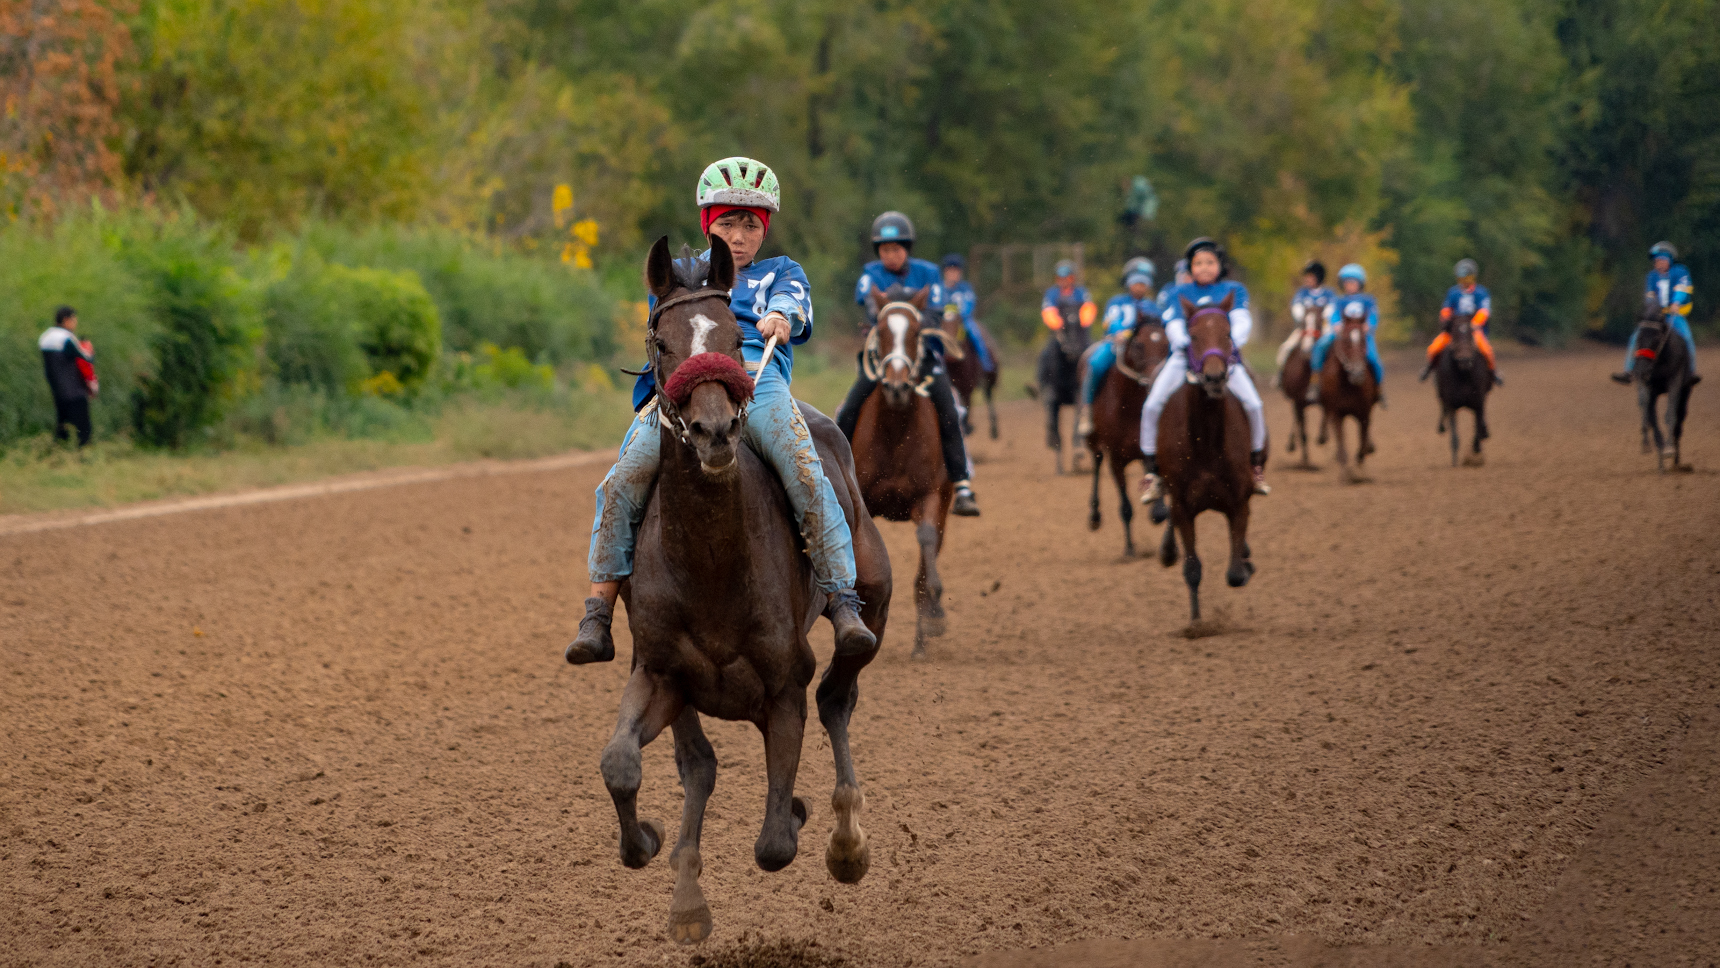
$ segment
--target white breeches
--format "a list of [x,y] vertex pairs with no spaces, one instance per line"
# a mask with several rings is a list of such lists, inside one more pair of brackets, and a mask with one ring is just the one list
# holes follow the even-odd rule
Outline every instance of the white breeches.
[[[1169,398],[1186,382],[1188,372],[1186,353],[1174,350],[1165,362],[1153,384],[1143,408],[1140,438],[1142,453],[1156,455],[1156,441],[1160,415]],[[1261,450],[1266,446],[1267,432],[1262,401],[1244,366],[1232,365],[1228,372],[1227,388],[1243,406],[1250,425],[1251,452]]]
[[1277,355],[1277,369],[1282,370],[1290,354],[1299,346],[1306,352],[1312,352],[1312,348],[1317,338],[1316,331],[1307,328],[1299,327],[1292,331],[1280,348]]

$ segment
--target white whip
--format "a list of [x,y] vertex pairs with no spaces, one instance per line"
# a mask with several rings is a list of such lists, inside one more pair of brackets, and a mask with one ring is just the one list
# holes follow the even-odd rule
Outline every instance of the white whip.
[[769,365],[779,338],[773,335],[767,342],[755,379],[755,387]]

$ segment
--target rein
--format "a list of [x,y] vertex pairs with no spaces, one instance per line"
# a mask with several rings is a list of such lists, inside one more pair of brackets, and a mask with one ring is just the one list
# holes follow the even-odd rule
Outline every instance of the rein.
[[[918,378],[913,391],[923,397],[929,397],[929,389],[934,377],[929,371],[921,375],[926,368],[927,355],[926,342],[929,336],[940,341],[948,358],[960,360],[965,356],[958,345],[951,345],[943,336],[942,329],[928,330],[922,327],[917,342],[916,356],[911,359],[900,345],[895,346],[886,354],[880,357],[879,325],[875,324],[868,334],[862,358],[862,368],[867,379],[879,383],[891,363],[899,362]],[[923,316],[912,304],[904,301],[887,303],[879,309],[878,317],[881,322],[889,311],[899,309],[912,313],[915,320],[923,323]]]
[[[1139,335],[1145,327],[1138,327],[1128,339],[1121,340],[1114,350],[1115,368],[1125,376],[1143,386],[1150,386],[1158,368],[1152,374],[1144,374],[1135,370],[1127,364],[1126,355],[1127,349]],[[1164,338],[1159,327],[1154,327],[1149,335],[1155,342]],[[1162,360],[1158,367],[1164,366]]]
[[1663,352],[1673,331],[1672,326],[1663,319],[1656,321],[1656,326],[1660,331],[1660,337],[1654,349],[1639,348],[1636,352],[1636,358],[1647,359],[1652,362],[1658,359],[1659,355]]

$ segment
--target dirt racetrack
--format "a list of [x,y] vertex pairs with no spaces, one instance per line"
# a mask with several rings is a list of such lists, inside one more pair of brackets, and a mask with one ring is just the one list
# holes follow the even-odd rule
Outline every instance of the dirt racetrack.
[[[895,625],[863,682],[854,735],[874,864],[863,885],[835,885],[821,863],[833,769],[821,729],[810,725],[798,790],[814,808],[796,863],[771,875],[751,862],[764,791],[761,742],[751,725],[710,725],[721,765],[703,852],[717,936],[702,949],[677,949],[663,934],[672,877],[662,857],[636,873],[617,862],[613,811],[596,769],[627,670],[627,635],[615,664],[574,669],[560,661],[583,597],[585,538],[601,466],[435,483],[0,538],[0,965],[670,965],[703,964],[1010,965],[1708,965],[1720,960],[1720,454],[1720,388],[1698,388],[1685,450],[1695,473],[1660,476],[1637,450],[1631,394],[1606,382],[1616,351],[1509,359],[1484,469],[1453,469],[1409,359],[1392,368],[1370,485],[1340,487],[1326,447],[1320,474],[1291,472],[1275,451],[1272,497],[1256,501],[1251,540],[1261,571],[1245,590],[1223,587],[1220,518],[1203,523],[1206,606],[1220,634],[1188,639],[1181,570],[1120,560],[1114,496],[1104,495],[1105,528],[1085,530],[1087,478],[1055,477],[1030,405],[1005,408],[1005,440],[976,447],[984,518],[953,521],[945,560],[951,626],[926,663],[911,663],[911,531],[884,527],[898,566]],[[667,739],[647,748],[642,814],[674,820],[681,799]],[[1270,396],[1276,448],[1288,424],[1282,398]]]

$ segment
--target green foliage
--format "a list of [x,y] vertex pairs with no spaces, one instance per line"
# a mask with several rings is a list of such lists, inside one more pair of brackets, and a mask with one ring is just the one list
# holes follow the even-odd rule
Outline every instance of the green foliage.
[[268,354],[278,380],[290,384],[302,384],[331,392],[357,393],[368,379],[389,375],[367,388],[379,392],[415,391],[428,378],[441,352],[441,322],[435,305],[414,272],[409,270],[357,269],[323,261],[313,253],[300,256],[284,276],[268,287],[263,301],[268,333]]

